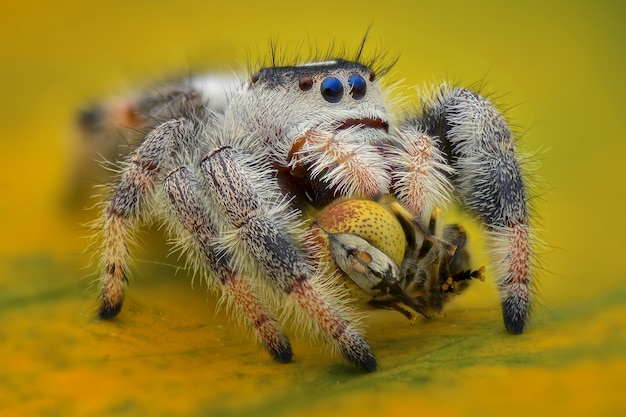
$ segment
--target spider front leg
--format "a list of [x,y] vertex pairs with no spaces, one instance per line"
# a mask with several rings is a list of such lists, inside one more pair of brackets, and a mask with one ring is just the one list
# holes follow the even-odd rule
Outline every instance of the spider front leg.
[[[191,234],[192,246],[190,255],[197,254],[200,258],[199,263],[204,266],[212,276],[217,278],[222,285],[228,299],[233,301],[234,306],[246,320],[248,324],[255,332],[259,340],[276,360],[281,363],[288,363],[292,357],[292,350],[288,339],[279,328],[274,319],[267,313],[265,308],[248,284],[241,276],[232,270],[230,256],[225,253],[218,254],[215,249],[215,241],[218,236],[218,229],[201,200],[196,181],[190,171],[186,167],[181,167],[169,174],[164,181],[164,188],[176,217],[185,230]],[[187,241],[187,235],[181,239]]]
[[[422,236],[422,244],[417,246],[415,241],[407,246],[407,253],[401,267],[406,289],[423,292],[430,310],[437,314],[442,313],[444,303],[447,298],[441,291],[441,275],[446,272],[445,264],[450,259],[458,258],[456,253],[459,248],[458,240],[447,240],[443,233],[444,228],[440,216],[441,209],[450,199],[453,188],[449,178],[455,170],[447,164],[445,154],[441,148],[441,141],[430,133],[417,121],[408,120],[391,134],[390,147],[386,149],[392,169],[392,190],[398,201],[391,204],[391,208],[399,218],[414,226],[416,231]],[[425,216],[431,216],[428,227],[423,222],[427,220]]]
[[163,123],[149,133],[142,144],[131,154],[115,192],[109,201],[102,216],[103,225],[99,225],[103,234],[103,265],[104,273],[100,282],[101,295],[100,318],[107,319],[114,317],[121,311],[124,297],[124,285],[128,280],[128,243],[139,224],[147,222],[154,210],[153,198],[164,166],[171,162],[171,154],[179,147],[197,138],[197,125],[193,122],[184,118]]
[[488,100],[470,91],[460,88],[448,89],[444,88],[433,101],[425,106],[422,116],[414,120],[431,135],[439,137],[441,146],[454,172],[451,178],[457,194],[463,205],[477,216],[486,229],[488,244],[495,271],[495,278],[501,294],[503,315],[506,328],[513,334],[522,333],[528,321],[532,299],[532,282],[531,237],[526,186],[519,159],[516,153],[514,138],[504,118]]
[[[226,256],[217,256],[211,243],[216,237],[217,231],[195,191],[195,182],[185,168],[178,168],[166,176],[164,172],[178,164],[180,159],[192,155],[194,149],[199,148],[204,137],[201,133],[202,124],[182,118],[164,123],[155,128],[131,156],[115,192],[109,201],[103,216],[103,260],[105,272],[101,279],[101,302],[99,316],[104,319],[113,318],[121,311],[124,295],[124,284],[127,280],[128,241],[139,224],[147,222],[162,213],[155,200],[162,183],[175,216],[183,230],[188,230],[192,235],[194,243],[190,251],[209,274],[220,281],[226,297],[245,318],[261,342],[278,362],[290,362],[292,353],[288,339],[281,331],[247,283],[231,270]],[[212,124],[211,114],[204,122]]]
[[212,152],[202,161],[201,168],[215,208],[221,213],[225,223],[223,246],[234,258],[234,264],[244,269],[250,258],[254,262],[253,268],[260,269],[266,277],[270,286],[288,295],[314,323],[324,337],[336,346],[349,362],[367,371],[375,371],[376,360],[366,340],[354,326],[353,322],[345,317],[346,303],[316,284],[315,276],[318,272],[299,247],[297,236],[298,221],[296,212],[290,212],[278,190],[278,184],[271,177],[263,166],[228,147],[223,147]]

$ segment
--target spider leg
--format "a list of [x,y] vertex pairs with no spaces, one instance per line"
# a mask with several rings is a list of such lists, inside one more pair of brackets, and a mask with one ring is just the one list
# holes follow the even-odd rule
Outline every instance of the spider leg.
[[281,203],[277,183],[274,190],[268,187],[266,178],[259,181],[261,167],[243,159],[242,155],[230,147],[223,147],[215,150],[205,157],[201,163],[201,170],[216,210],[220,211],[232,231],[224,233],[232,236],[227,245],[239,245],[240,250],[230,251],[241,258],[234,263],[245,263],[247,258],[252,258],[256,266],[268,277],[270,285],[289,296],[315,324],[325,338],[335,345],[349,362],[367,371],[375,371],[376,360],[364,337],[344,315],[345,313],[328,300],[314,280],[316,272],[302,251],[296,245],[290,229],[298,222],[289,214],[285,202]]
[[187,117],[191,114],[196,114],[203,109],[206,103],[206,98],[202,96],[201,91],[196,88],[182,84],[174,84],[155,88],[137,93],[124,100],[116,100],[86,108],[79,113],[77,122],[81,136],[84,142],[85,159],[90,163],[99,156],[109,159],[119,159],[126,156],[140,141],[144,139],[147,133],[165,121]]
[[107,319],[114,317],[121,311],[124,295],[124,283],[128,282],[128,243],[139,223],[147,222],[153,211],[153,198],[163,167],[170,161],[172,152],[180,146],[197,137],[195,123],[187,119],[178,119],[163,123],[149,133],[141,145],[132,153],[122,174],[121,179],[113,195],[108,202],[102,216],[103,246],[103,259],[104,273],[101,279],[101,304],[99,312],[100,318]]
[[156,127],[164,121],[184,117],[196,111],[207,104],[207,99],[197,87],[180,83],[155,87],[149,90],[139,92],[124,100],[118,100],[85,108],[79,113],[77,122],[86,140],[93,141],[106,140],[119,146],[120,130],[131,136],[128,140],[132,143],[136,139],[142,139],[146,132]]
[[[440,140],[435,136],[428,134],[418,121],[413,120],[407,122],[399,128],[395,130],[391,136],[391,147],[385,150],[392,168],[392,190],[399,202],[417,219],[424,219],[425,216],[429,216],[435,207],[444,205],[449,201],[453,187],[448,177],[455,171],[447,163],[444,152],[440,148]],[[420,224],[416,224],[422,233],[426,235],[426,228]]]
[[455,173],[451,178],[459,199],[466,208],[477,216],[486,229],[492,262],[496,271],[496,280],[501,294],[504,322],[507,329],[514,334],[522,333],[528,320],[532,300],[531,242],[526,187],[519,159],[516,153],[514,138],[503,116],[487,99],[467,90],[459,88],[449,89],[444,88],[433,101],[425,106],[424,113],[417,122],[422,124],[429,134],[440,138],[440,145]]
[[230,257],[225,253],[217,253],[213,244],[218,234],[217,228],[208,214],[205,206],[198,197],[197,184],[191,172],[186,167],[181,167],[169,174],[164,181],[164,188],[169,198],[170,204],[182,226],[190,233],[193,239],[193,249],[202,259],[202,264],[209,268],[211,275],[218,278],[224,289],[226,296],[234,302],[235,306],[247,321],[249,326],[254,329],[257,337],[277,362],[286,363],[292,359],[292,350],[288,339],[278,327],[277,323],[267,312],[248,284],[236,273],[230,267]]

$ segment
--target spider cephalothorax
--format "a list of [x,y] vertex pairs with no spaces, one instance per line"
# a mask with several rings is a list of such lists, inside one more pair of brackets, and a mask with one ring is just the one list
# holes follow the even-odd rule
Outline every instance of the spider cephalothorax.
[[[190,266],[221,290],[234,311],[245,320],[276,361],[289,362],[292,356],[291,346],[275,318],[285,307],[297,313],[296,320],[334,345],[350,363],[372,372],[377,362],[359,327],[354,310],[362,297],[371,298],[370,305],[396,309],[413,320],[416,312],[427,317],[441,310],[451,294],[460,291],[470,278],[482,278],[483,269],[472,269],[462,227],[442,224],[439,213],[453,198],[484,225],[492,260],[490,273],[501,290],[505,326],[513,333],[523,332],[531,304],[531,258],[526,188],[510,130],[501,115],[488,100],[466,89],[443,87],[423,108],[403,118],[390,116],[376,74],[364,64],[337,59],[291,66],[263,68],[222,97],[221,106],[213,105],[213,96],[204,97],[198,84],[168,86],[157,95],[145,94],[126,103],[126,112],[141,111],[134,119],[149,131],[122,166],[121,176],[105,206],[98,227],[102,236],[101,318],[115,317],[121,309],[127,272],[128,241],[139,223],[163,221],[185,254]],[[341,290],[354,284],[357,294]],[[167,108],[170,116],[156,122],[155,117],[162,118]]]
[[282,174],[288,174],[290,180],[286,184],[292,193],[297,189],[304,192],[309,200],[315,204],[323,204],[339,196],[360,195],[371,197],[384,194],[389,189],[390,177],[379,146],[387,140],[390,122],[381,91],[375,80],[375,73],[364,65],[340,60],[335,60],[288,67],[275,67],[263,69],[253,75],[245,91],[232,97],[230,111],[226,113],[224,125],[227,131],[241,130],[245,148],[259,155],[264,154]]

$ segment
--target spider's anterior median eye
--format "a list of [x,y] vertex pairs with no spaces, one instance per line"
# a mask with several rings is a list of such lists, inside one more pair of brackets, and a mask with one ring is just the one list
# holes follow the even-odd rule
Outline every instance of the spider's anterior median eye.
[[321,86],[321,93],[325,100],[331,103],[337,103],[342,100],[343,94],[343,85],[340,80],[334,77],[328,77],[322,81]]
[[299,79],[299,86],[300,90],[304,91],[308,91],[312,88],[313,82],[312,78],[307,76],[305,76]]
[[362,76],[357,74],[352,74],[348,79],[348,83],[350,87],[350,93],[354,99],[358,100],[363,98],[365,95],[367,87],[366,82]]

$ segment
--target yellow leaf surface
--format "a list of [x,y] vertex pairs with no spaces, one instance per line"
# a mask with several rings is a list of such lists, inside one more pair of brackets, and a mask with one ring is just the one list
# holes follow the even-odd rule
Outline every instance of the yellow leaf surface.
[[[626,416],[626,277],[622,261],[626,231],[621,215],[625,203],[623,163],[626,135],[622,121],[625,95],[624,6],[534,1],[503,4],[485,1],[412,3],[395,0],[382,3],[194,2],[183,0],[174,2],[6,2],[0,17],[0,196],[0,415],[106,415],[245,416],[396,415],[479,416],[500,415]],[[381,45],[401,58],[387,79],[405,81],[393,91],[406,97],[395,105],[409,106],[417,99],[411,86],[448,79],[467,85],[482,81],[523,133],[522,152],[540,151],[538,199],[533,199],[541,237],[546,241],[538,271],[537,302],[531,327],[520,337],[504,332],[496,291],[487,268],[485,283],[478,282],[448,307],[446,316],[428,320],[419,318],[413,326],[394,311],[367,311],[366,333],[380,363],[374,374],[361,373],[287,326],[295,353],[292,364],[279,365],[222,311],[216,313],[217,298],[196,282],[194,289],[175,256],[167,257],[160,232],[143,233],[124,309],[117,319],[107,322],[95,318],[94,268],[88,268],[83,225],[97,213],[83,210],[91,184],[100,182],[88,148],[75,134],[74,119],[80,106],[111,93],[123,95],[137,85],[171,74],[200,69],[237,70],[246,57],[267,54],[267,40],[278,37],[295,56],[301,41],[325,48],[330,36],[354,51],[370,22],[373,27],[365,51],[373,53]],[[476,228],[468,225],[479,264],[486,263]]]

